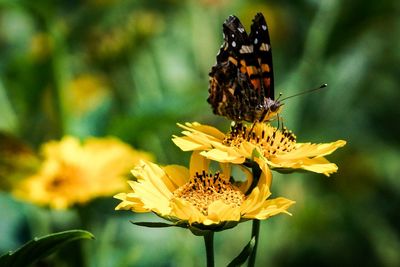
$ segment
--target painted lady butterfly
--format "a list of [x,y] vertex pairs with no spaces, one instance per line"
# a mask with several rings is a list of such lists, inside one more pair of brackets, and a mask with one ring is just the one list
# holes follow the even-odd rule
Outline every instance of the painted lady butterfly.
[[283,104],[279,101],[274,99],[274,83],[271,47],[267,24],[262,13],[257,13],[251,26],[251,30],[250,35],[247,34],[242,24],[236,16],[230,16],[223,24],[224,43],[216,57],[217,61],[210,72],[209,98],[206,100],[211,104],[214,114],[221,115],[235,121],[261,122],[273,119],[279,112]]

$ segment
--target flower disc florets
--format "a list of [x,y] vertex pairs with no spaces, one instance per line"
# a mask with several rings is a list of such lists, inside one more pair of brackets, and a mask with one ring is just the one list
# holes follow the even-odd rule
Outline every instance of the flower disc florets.
[[278,171],[287,172],[299,170],[305,170],[324,174],[327,176],[337,171],[338,167],[333,163],[329,162],[325,157],[346,144],[345,140],[338,140],[334,142],[326,143],[300,143],[296,141],[296,136],[290,131],[284,127],[280,128],[274,127],[267,123],[254,123],[250,126],[246,126],[242,123],[238,123],[233,126],[230,131],[226,134],[211,126],[198,124],[200,123],[196,123],[177,124],[185,130],[182,132],[183,136],[173,136],[173,142],[184,151],[200,151],[201,155],[209,159],[224,163],[242,164],[247,161],[256,161],[260,166],[264,164],[268,165],[268,167]]
[[208,208],[211,203],[219,200],[233,208],[240,207],[244,199],[244,194],[237,188],[227,181],[223,175],[218,172],[214,174],[204,172],[198,173],[188,182],[173,192],[175,197],[188,201],[190,203],[206,216],[208,215]]
[[260,148],[265,156],[271,156],[276,154],[285,153],[289,152],[295,149],[296,141],[296,136],[284,126],[281,130],[277,128],[270,128],[254,129],[254,127],[249,128],[241,123],[237,123],[232,126],[230,132],[226,136],[223,142],[225,145],[238,147],[244,142],[248,142]]

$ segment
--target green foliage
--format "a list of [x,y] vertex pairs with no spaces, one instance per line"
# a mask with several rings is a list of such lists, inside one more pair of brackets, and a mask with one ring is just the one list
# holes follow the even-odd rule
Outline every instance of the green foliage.
[[[0,165],[1,207],[6,207],[7,215],[0,223],[0,252],[6,252],[10,245],[20,245],[43,231],[43,225],[56,231],[74,228],[84,224],[98,239],[85,245],[83,251],[87,266],[201,266],[203,254],[202,246],[191,234],[172,228],[159,230],[131,227],[129,219],[144,221],[140,215],[113,213],[117,202],[111,198],[97,200],[82,209],[80,216],[71,211],[59,213],[17,202],[8,192],[14,183],[31,173],[37,166],[38,148],[43,142],[69,134],[81,137],[114,135],[138,148],[155,154],[158,162],[168,164],[188,162],[187,154],[180,152],[169,139],[179,132],[176,122],[195,121],[212,124],[226,130],[227,122],[213,115],[207,102],[208,72],[222,41],[221,24],[230,13],[238,15],[247,27],[256,12],[263,11],[270,26],[274,64],[276,91],[285,97],[326,82],[329,87],[321,91],[287,100],[283,108],[283,123],[297,134],[299,142],[307,140],[315,142],[345,139],[349,145],[329,159],[338,164],[339,172],[328,179],[312,174],[274,175],[273,196],[281,195],[297,201],[292,211],[294,217],[268,220],[262,227],[263,234],[256,266],[400,266],[400,232],[398,208],[400,204],[399,158],[400,154],[399,100],[400,24],[398,0],[368,1],[210,1],[123,1],[111,0],[55,1],[2,0],[0,4],[0,128]],[[230,261],[248,239],[249,222],[215,235],[217,266]],[[56,263],[66,264],[62,256]]]
[[29,266],[33,264],[44,257],[48,256],[56,251],[62,246],[73,241],[84,239],[94,239],[94,236],[90,233],[86,231],[80,230],[71,230],[62,232],[50,234],[49,235],[34,239],[28,242],[18,249],[16,251],[10,252],[0,257],[0,267],[12,267]]
[[253,250],[255,245],[255,238],[253,237],[249,242],[243,249],[238,256],[233,259],[227,266],[230,267],[240,266],[244,264]]

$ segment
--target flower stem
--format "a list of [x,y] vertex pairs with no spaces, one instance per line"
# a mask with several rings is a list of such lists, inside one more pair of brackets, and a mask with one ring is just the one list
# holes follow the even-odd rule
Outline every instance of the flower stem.
[[[252,231],[251,235],[252,239],[254,236],[255,240],[255,244],[254,247],[249,256],[248,265],[250,267],[254,267],[256,258],[258,244],[260,228],[260,220],[256,219],[252,221]],[[259,166],[258,165],[253,163],[252,168],[253,178],[253,182],[255,182],[255,186],[257,184],[260,178],[262,172]]]
[[207,266],[208,267],[214,267],[214,246],[213,241],[214,237],[214,233],[215,232],[211,231],[204,235],[205,246],[206,248]]
[[255,219],[255,220],[252,221],[252,234],[251,236],[255,238],[255,244],[253,249],[249,257],[248,266],[250,267],[254,267],[255,265],[256,256],[258,244],[259,235],[260,227],[260,220]]

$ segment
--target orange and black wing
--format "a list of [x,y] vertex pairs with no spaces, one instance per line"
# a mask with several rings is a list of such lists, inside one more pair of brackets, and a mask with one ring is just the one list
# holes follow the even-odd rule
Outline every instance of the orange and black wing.
[[214,113],[228,118],[235,121],[264,121],[270,109],[270,103],[266,100],[273,100],[273,88],[272,59],[270,47],[269,36],[264,17],[259,12],[252,23],[250,37],[246,32],[242,24],[236,16],[229,16],[223,25],[224,42],[216,58],[217,62],[212,68],[210,72],[209,97],[207,100],[212,107]]
[[251,88],[246,70],[246,56],[243,51],[250,52],[247,54],[251,55],[253,49],[248,36],[242,24],[236,16],[229,16],[223,25],[223,30],[224,42],[216,58],[218,62],[211,68],[210,75],[209,96],[208,101],[211,105],[215,114],[224,116],[235,121],[240,121],[244,119],[242,114],[246,113],[246,106],[250,106],[249,100]]
[[264,17],[261,13],[257,13],[255,17],[251,26],[251,32],[249,36],[254,48],[254,54],[257,58],[261,83],[263,92],[264,92],[264,97],[274,100],[274,82],[273,69],[272,58],[271,45],[269,33],[268,28],[266,21]]

